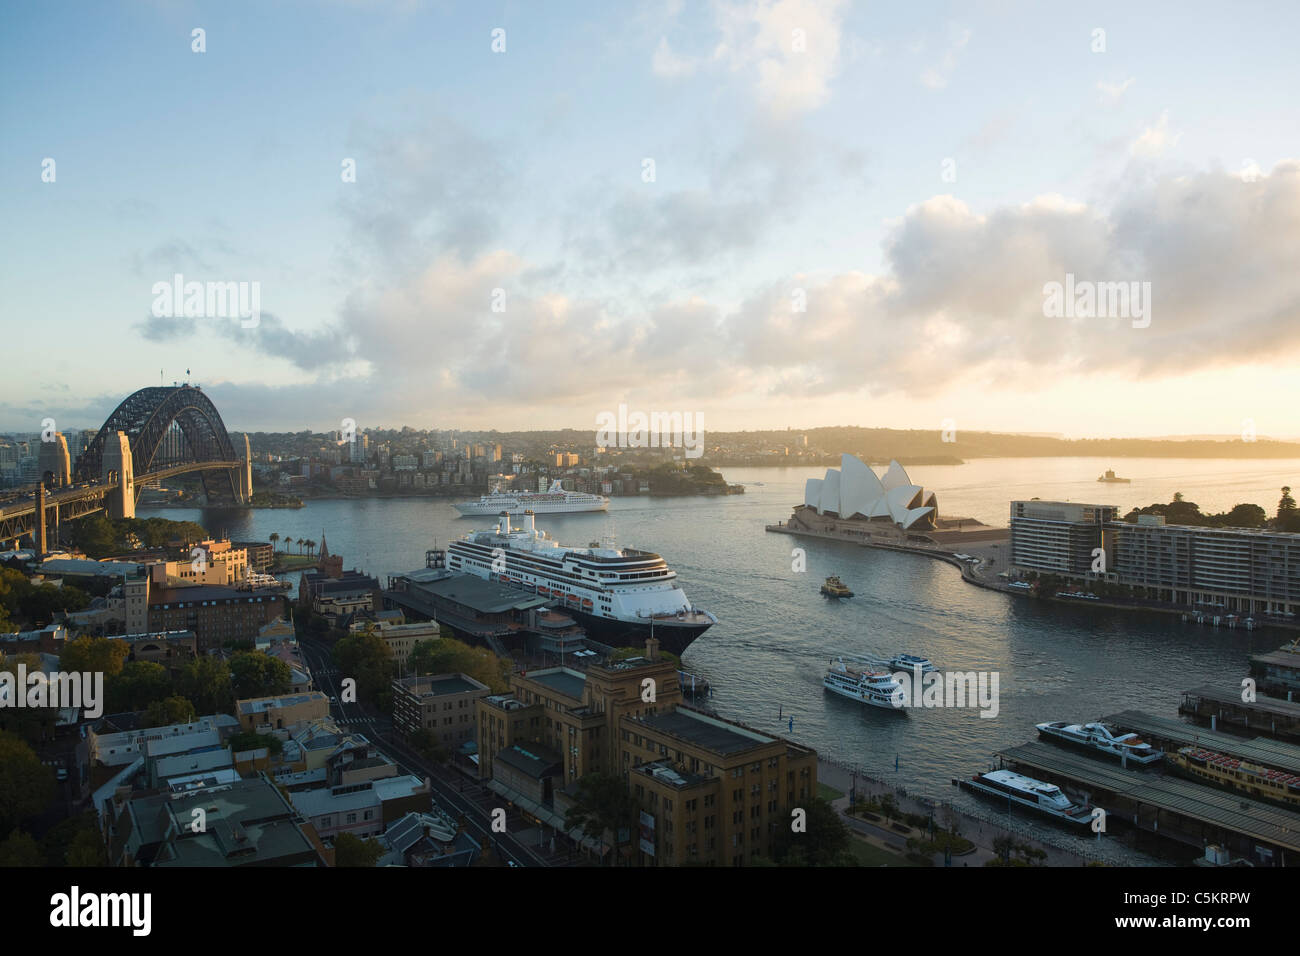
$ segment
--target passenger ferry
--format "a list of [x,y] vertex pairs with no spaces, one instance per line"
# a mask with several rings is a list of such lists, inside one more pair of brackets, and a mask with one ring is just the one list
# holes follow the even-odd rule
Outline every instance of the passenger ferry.
[[852,597],[853,593],[841,580],[838,576],[830,576],[825,581],[820,590],[823,595],[839,598],[845,598]]
[[832,692],[872,706],[903,712],[907,706],[906,695],[901,685],[886,672],[849,666],[840,658],[831,662],[823,681],[824,687]]
[[1175,754],[1170,754],[1170,763],[1185,775],[1250,795],[1296,807],[1300,805],[1300,776],[1250,763],[1224,754],[1195,747],[1183,747]]
[[959,785],[972,791],[1030,808],[1067,823],[1085,825],[1090,823],[1092,811],[1090,807],[1073,802],[1055,785],[1047,783],[1007,770],[998,770],[975,775],[968,781],[961,781]]
[[925,657],[903,653],[896,656],[889,661],[890,666],[896,670],[914,672],[919,667],[922,674],[933,673],[937,668]]
[[653,632],[663,648],[677,655],[718,620],[712,613],[694,607],[662,557],[656,553],[610,546],[571,547],[560,544],[536,527],[533,513],[525,510],[522,527],[512,527],[508,513],[501,512],[495,529],[470,533],[447,546],[447,569],[505,583],[552,601],[582,623],[593,637],[642,641]]
[[1162,759],[1163,752],[1141,740],[1136,733],[1118,734],[1115,729],[1100,722],[1084,724],[1070,724],[1060,721],[1036,724],[1036,728],[1041,736],[1070,745],[1098,751],[1110,755],[1120,757],[1123,762],[1134,762],[1141,765],[1152,764]]
[[519,516],[529,509],[537,514],[571,513],[603,511],[608,508],[609,498],[603,496],[563,490],[561,480],[555,480],[547,492],[501,492],[499,484],[491,494],[481,496],[478,501],[460,503],[453,505],[463,515],[497,515],[504,511]]

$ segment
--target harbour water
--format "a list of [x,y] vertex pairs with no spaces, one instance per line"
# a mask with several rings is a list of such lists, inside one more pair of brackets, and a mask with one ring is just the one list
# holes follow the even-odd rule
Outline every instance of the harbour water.
[[[1178,617],[1041,603],[964,584],[954,566],[920,556],[767,533],[763,526],[785,518],[801,498],[804,481],[825,469],[722,469],[728,481],[747,485],[745,495],[670,499],[614,498],[607,514],[549,516],[537,524],[563,543],[583,545],[612,533],[619,544],[661,552],[696,605],[714,612],[721,621],[687,649],[684,665],[712,682],[713,704],[723,715],[810,745],[828,757],[923,796],[996,815],[999,809],[955,790],[950,780],[989,768],[995,750],[1031,739],[1038,721],[1086,721],[1129,708],[1174,717],[1182,689],[1209,682],[1234,686],[1246,672],[1248,654],[1282,644],[1279,632],[1214,629],[1179,622]],[[1300,461],[1008,459],[908,469],[914,481],[937,493],[941,511],[1005,526],[1008,500],[1017,497],[1067,498],[1130,507],[1169,500],[1177,490],[1207,513],[1227,510],[1241,501],[1259,504],[1272,514],[1282,487],[1300,476]],[[346,563],[379,576],[423,566],[425,550],[479,527],[485,519],[459,517],[447,499],[316,500],[297,510],[160,509],[148,513],[177,520],[199,520],[211,531],[240,539],[325,538]],[[942,670],[997,671],[1001,696],[997,718],[981,718],[979,708],[916,710],[907,716],[865,707],[824,691],[821,682],[828,660],[839,654],[891,656],[901,651],[924,655]],[[1092,856],[1134,862],[1141,858],[1111,842],[1073,836],[1017,814],[1019,825]],[[840,602],[820,596],[818,586],[830,574],[839,575],[856,596]],[[1096,477],[1108,466],[1134,481],[1128,485],[1097,484]],[[806,572],[792,571],[794,548],[806,551]]]

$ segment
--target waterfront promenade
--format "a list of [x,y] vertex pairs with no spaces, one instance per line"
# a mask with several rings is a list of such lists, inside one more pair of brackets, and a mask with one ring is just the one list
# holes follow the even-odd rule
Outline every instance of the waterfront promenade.
[[[1057,846],[1041,839],[1028,837],[1005,825],[1005,815],[1000,823],[994,814],[984,815],[911,795],[905,790],[856,771],[858,802],[892,793],[900,812],[934,817],[936,828],[942,829],[951,817],[957,821],[959,835],[976,845],[972,852],[952,857],[950,866],[984,866],[998,857],[993,843],[1001,837],[1010,837],[1020,844],[1039,850],[1044,854],[1043,866],[1085,866],[1098,858]],[[850,793],[855,777],[854,768],[820,757],[818,765],[818,781],[841,792],[842,796],[831,801],[846,826],[875,845],[901,855],[907,852],[906,837],[890,828],[849,815]],[[945,866],[942,852],[933,855],[934,866]]]

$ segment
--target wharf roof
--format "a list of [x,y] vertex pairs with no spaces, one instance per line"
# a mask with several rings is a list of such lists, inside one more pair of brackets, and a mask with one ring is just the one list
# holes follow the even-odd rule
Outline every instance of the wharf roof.
[[1110,791],[1128,799],[1244,835],[1272,845],[1300,852],[1300,813],[1177,777],[1127,769],[1040,742],[1030,743],[1000,751],[1000,756],[1011,763],[1040,770],[1090,786]]
[[1246,739],[1210,730],[1172,718],[1156,717],[1137,710],[1127,710],[1105,718],[1101,722],[1136,732],[1142,736],[1175,742],[1180,746],[1194,745],[1217,752],[1231,755],[1246,761],[1300,774],[1300,746],[1262,737]]
[[1289,651],[1283,648],[1277,650],[1256,655],[1252,655],[1250,659],[1253,663],[1293,668],[1300,671],[1300,652]]
[[545,606],[550,602],[530,592],[467,574],[453,574],[430,581],[414,583],[411,589],[471,608],[479,613],[503,613],[514,610],[529,610]]
[[1300,703],[1261,695],[1254,701],[1249,703],[1242,702],[1240,687],[1221,688],[1213,685],[1204,685],[1181,692],[1186,697],[1195,697],[1218,703],[1232,705],[1235,709],[1275,715],[1295,719],[1300,718]]

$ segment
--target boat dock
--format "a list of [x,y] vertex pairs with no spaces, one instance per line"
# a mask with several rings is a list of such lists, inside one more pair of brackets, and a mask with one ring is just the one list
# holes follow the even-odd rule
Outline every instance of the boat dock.
[[1232,756],[1251,763],[1300,775],[1300,746],[1263,737],[1246,739],[1211,730],[1173,718],[1162,718],[1134,710],[1129,710],[1102,718],[1103,723],[1136,733],[1148,742],[1166,751],[1174,751],[1187,746],[1196,746]]
[[1300,692],[1300,650],[1294,650],[1291,645],[1282,647],[1275,651],[1254,655],[1250,659],[1250,673],[1256,680],[1259,688],[1266,693],[1286,699],[1295,699]]
[[1131,770],[1041,742],[1032,742],[998,752],[1001,762],[1041,779],[1087,793],[1088,801],[1105,808],[1109,820],[1122,820],[1138,828],[1201,850],[1208,844],[1220,844],[1257,865],[1272,866],[1300,863],[1300,813],[1171,775]]
[[1300,740],[1300,703],[1279,698],[1259,696],[1252,702],[1243,701],[1241,687],[1206,685],[1183,691],[1179,712],[1210,723],[1212,730],[1221,725],[1237,727],[1268,736]]

